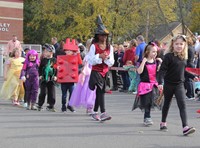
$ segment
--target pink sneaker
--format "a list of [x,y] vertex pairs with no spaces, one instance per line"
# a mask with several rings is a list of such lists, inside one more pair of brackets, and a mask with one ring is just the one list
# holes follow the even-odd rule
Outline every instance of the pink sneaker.
[[13,105],[19,106],[20,105],[19,101],[13,100]]
[[97,114],[99,113],[94,113],[90,116],[96,121],[100,121],[101,119],[99,115]]
[[183,135],[186,136],[195,132],[197,130],[193,127],[189,127],[187,126],[183,128]]
[[105,112],[101,114],[100,117],[101,121],[111,120],[112,117]]

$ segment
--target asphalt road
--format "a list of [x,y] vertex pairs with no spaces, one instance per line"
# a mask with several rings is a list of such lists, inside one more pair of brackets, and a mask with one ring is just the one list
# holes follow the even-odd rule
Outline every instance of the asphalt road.
[[57,99],[56,106],[57,112],[49,112],[45,110],[40,112],[38,111],[30,111],[20,107],[16,107],[12,106],[10,101],[0,99],[0,148],[75,148],[161,148],[200,148],[200,130],[199,115],[195,111],[200,108],[200,102],[191,101],[187,101],[187,108],[189,124],[197,129],[196,133],[187,137],[182,135],[182,131],[181,122],[177,105],[175,100],[173,100],[169,113],[168,120],[168,132],[161,132],[159,129],[159,125],[161,117],[161,111],[152,111],[152,118],[154,122],[154,125],[150,127],[145,127],[143,124],[143,113],[138,109],[134,111],[131,111],[133,101],[135,96],[131,94],[115,92],[111,94],[106,94],[106,108],[108,113],[112,116],[112,120],[101,123],[102,122],[93,121],[90,116],[86,115],[85,109],[83,108],[76,109],[76,113],[67,112],[62,114],[60,110],[61,104],[61,92],[59,88],[57,90]]

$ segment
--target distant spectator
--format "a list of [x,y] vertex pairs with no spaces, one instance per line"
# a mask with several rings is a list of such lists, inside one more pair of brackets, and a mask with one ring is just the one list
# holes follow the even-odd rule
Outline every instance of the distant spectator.
[[125,50],[123,45],[121,43],[118,48],[118,53],[119,53],[118,57],[119,67],[123,67],[123,58]]
[[[118,90],[121,92],[128,92],[129,84],[130,86],[130,81],[129,76],[127,71],[121,71],[120,73],[122,77],[123,85],[123,86],[122,90]],[[122,68],[124,64],[125,65],[124,61],[123,63],[123,58],[125,54],[126,50],[128,50],[129,44],[129,42],[124,42],[123,47],[125,50],[124,49],[124,53],[122,52],[121,51],[119,56],[120,60],[119,63],[120,61],[120,65]],[[119,45],[120,50],[120,52],[122,47],[120,46]]]
[[26,48],[24,49],[25,55],[30,51],[30,48]]
[[197,61],[196,67],[199,68],[200,68],[200,35],[196,37],[196,40],[194,48],[195,48],[195,52],[196,52],[198,56]]
[[137,39],[138,46],[136,48],[136,53],[135,60],[136,64],[138,61],[140,63],[142,61],[143,53],[144,50],[146,45],[144,38],[142,35],[138,35],[140,36],[137,36],[136,41]]
[[57,52],[60,48],[60,44],[58,42],[57,37],[52,37],[51,42],[55,49],[55,54],[56,56]]
[[[190,37],[185,38],[187,39],[188,47],[188,56],[187,63],[187,67],[195,68],[194,59],[195,52],[194,47],[194,42],[192,38]],[[192,78],[191,80],[189,76],[185,74],[185,80],[184,84],[186,91],[186,96],[187,98],[185,99],[191,100],[195,99],[194,96],[194,91],[193,82]]]
[[200,34],[198,37],[197,35],[195,46],[195,51],[200,52]]
[[76,44],[78,45],[80,52],[80,53],[82,60],[83,60],[85,56],[87,51],[86,52],[86,48],[81,41],[81,39],[76,39]]
[[134,38],[133,40],[131,40],[127,50],[125,52],[123,58],[123,62],[125,65],[127,61],[131,61],[133,64],[134,66],[135,60],[135,54],[136,50],[137,42]]
[[83,60],[86,54],[86,47],[81,43],[78,44],[78,45],[80,52],[80,53],[82,60]]
[[[117,79],[117,71],[115,70],[110,71],[112,72],[113,86],[112,90],[114,90],[112,91],[118,90]],[[114,59],[115,61],[113,67],[118,67],[118,45],[116,44],[113,45],[114,51]]]
[[151,42],[154,42],[157,46],[157,57],[161,58],[162,60],[164,57],[164,50],[162,48],[161,42],[159,40],[155,39],[155,40]]
[[25,48],[23,52],[22,50],[22,55],[21,56],[25,58],[26,58],[27,53],[31,50],[29,48]]
[[58,48],[55,56],[56,57],[59,55],[65,55],[65,52],[63,48],[65,43],[64,39],[63,41],[62,39],[60,42],[59,50]]
[[[136,67],[140,67],[139,66],[142,61],[144,49],[145,49],[146,45],[144,38],[142,35],[138,35],[140,36],[137,36],[136,41],[137,39],[138,47],[137,45],[136,50],[135,63]],[[136,85],[137,87],[140,81],[140,77],[138,73],[136,75]]]
[[17,48],[21,51],[22,51],[22,47],[20,41],[17,40],[17,36],[15,35],[13,35],[12,38],[13,39],[9,41],[7,45],[6,49],[4,53],[5,56],[10,56],[10,55],[13,51],[13,49]]

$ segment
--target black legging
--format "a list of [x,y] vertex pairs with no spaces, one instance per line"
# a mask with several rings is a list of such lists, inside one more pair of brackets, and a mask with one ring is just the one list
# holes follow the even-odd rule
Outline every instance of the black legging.
[[113,82],[113,88],[116,89],[118,88],[117,79],[117,74],[116,70],[112,70],[112,74]]
[[38,103],[39,106],[43,106],[43,103],[44,105],[46,94],[47,96],[47,101],[48,101],[47,103],[49,104],[49,108],[53,108],[55,104],[55,86],[53,82],[51,81],[47,82],[42,82],[40,86],[40,91]]
[[167,114],[168,116],[169,107],[170,107],[173,95],[174,93],[177,101],[177,102],[180,114],[180,115],[182,122],[182,126],[184,127],[188,125],[187,120],[186,108],[185,101],[186,96],[185,93],[184,84],[182,83],[175,85],[165,83],[164,86],[164,96],[165,100],[164,101],[164,105],[162,111],[162,122],[166,122]]
[[96,98],[95,102],[94,111],[97,112],[100,105],[100,109],[101,113],[105,112],[105,100],[104,102],[105,98],[105,91],[99,88],[101,87],[97,86],[96,93]]

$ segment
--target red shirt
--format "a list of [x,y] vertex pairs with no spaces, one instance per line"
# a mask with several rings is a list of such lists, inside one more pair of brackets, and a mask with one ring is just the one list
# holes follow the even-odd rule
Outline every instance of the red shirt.
[[123,57],[123,64],[126,64],[127,61],[132,61],[133,65],[135,64],[135,53],[136,47],[133,47],[133,48],[126,50]]
[[78,60],[78,64],[81,65],[82,63],[82,59],[80,55],[80,53],[77,54]]
[[[103,62],[100,64],[94,65],[92,66],[92,70],[99,72],[104,78],[106,74],[109,70],[108,65],[107,65]],[[95,50],[96,48],[95,53],[96,54],[100,54],[106,52],[109,56],[110,52],[110,49],[108,49],[102,50],[99,46],[98,44],[94,44],[95,46]]]

